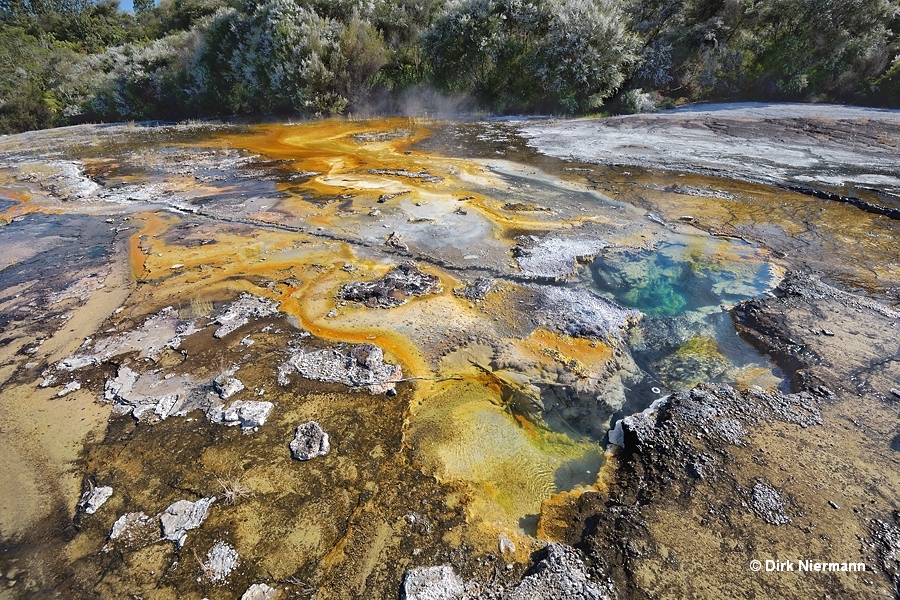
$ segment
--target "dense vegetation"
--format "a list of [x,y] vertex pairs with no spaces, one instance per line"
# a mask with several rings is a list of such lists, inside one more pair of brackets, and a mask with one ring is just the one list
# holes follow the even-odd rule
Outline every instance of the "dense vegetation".
[[245,114],[329,114],[403,111],[405,106],[434,104],[440,98],[495,112],[544,112],[572,114],[596,111],[605,104],[616,112],[645,111],[687,100],[727,99],[840,101],[900,107],[900,0],[159,0],[135,0],[135,14],[121,11],[116,0],[0,0],[0,131],[9,132],[83,121],[165,119]]

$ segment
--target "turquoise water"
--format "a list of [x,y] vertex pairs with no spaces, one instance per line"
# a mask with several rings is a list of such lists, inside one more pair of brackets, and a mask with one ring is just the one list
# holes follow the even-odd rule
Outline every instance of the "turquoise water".
[[719,381],[767,386],[776,383],[781,376],[773,366],[738,335],[728,311],[740,301],[761,296],[778,283],[778,271],[770,262],[767,252],[740,240],[699,234],[672,234],[652,250],[610,249],[598,256],[590,265],[590,285],[599,293],[621,304],[640,311],[645,315],[631,333],[630,343],[635,360],[648,377],[642,385],[632,387],[626,394],[631,408],[644,406],[663,393],[689,388],[703,381]]
[[773,287],[774,273],[762,251],[740,240],[699,235],[675,235],[673,240],[665,242],[652,251],[611,251],[600,255],[590,266],[593,282],[600,293],[624,305],[654,317],[675,316],[712,307],[730,307],[742,300],[757,297]]

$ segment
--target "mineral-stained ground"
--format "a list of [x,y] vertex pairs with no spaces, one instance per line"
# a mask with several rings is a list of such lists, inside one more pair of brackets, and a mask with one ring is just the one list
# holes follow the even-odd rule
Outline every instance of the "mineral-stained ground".
[[549,121],[330,120],[287,124],[93,125],[0,138],[0,598],[721,598],[900,598],[900,151],[900,113],[829,106],[736,105],[600,120]]

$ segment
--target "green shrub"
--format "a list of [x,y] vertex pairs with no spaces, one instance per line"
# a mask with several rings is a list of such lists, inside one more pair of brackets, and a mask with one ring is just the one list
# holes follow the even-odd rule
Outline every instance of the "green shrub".
[[598,107],[622,85],[636,59],[637,38],[627,31],[619,2],[612,0],[539,0],[534,2],[481,0],[451,0],[424,38],[437,84],[446,90],[473,94],[482,102],[499,111],[549,110],[573,113]]

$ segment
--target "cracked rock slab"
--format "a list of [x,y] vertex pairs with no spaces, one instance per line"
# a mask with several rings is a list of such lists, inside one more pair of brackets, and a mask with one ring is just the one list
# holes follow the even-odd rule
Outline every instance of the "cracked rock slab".
[[121,415],[130,414],[140,422],[151,422],[165,419],[181,410],[187,397],[186,389],[190,382],[185,376],[178,376],[163,380],[153,373],[139,374],[123,364],[118,370],[115,378],[107,380],[104,387],[104,399],[113,403],[116,412]]

